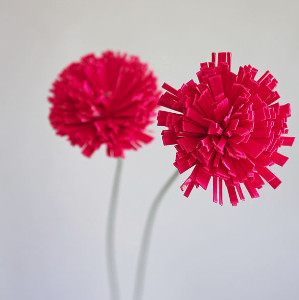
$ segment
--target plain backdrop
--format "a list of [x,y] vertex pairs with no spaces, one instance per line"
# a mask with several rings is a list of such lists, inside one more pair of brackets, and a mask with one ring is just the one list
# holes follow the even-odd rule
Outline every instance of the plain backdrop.
[[[61,137],[56,136],[48,121],[49,105],[47,101],[48,91],[57,74],[68,64],[91,52],[98,54],[107,49],[119,50],[138,55],[149,64],[159,78],[160,86],[165,81],[177,88],[190,79],[195,79],[201,63],[209,60],[212,51],[229,51],[233,53],[232,70],[237,72],[240,65],[250,64],[260,70],[259,75],[269,69],[279,82],[278,87],[282,103],[291,102],[293,116],[289,120],[290,136],[298,136],[299,36],[298,1],[247,1],[233,0],[223,1],[181,0],[121,1],[31,0],[1,0],[0,15],[0,177],[0,300],[109,300],[104,248],[105,225],[116,160],[106,157],[104,147],[89,160]],[[247,200],[236,207],[231,207],[225,192],[225,205],[221,207],[213,203],[211,188],[194,190],[187,200],[178,188],[188,175],[181,175],[164,199],[158,214],[151,246],[144,300],[253,300],[299,299],[299,243],[298,239],[299,225],[298,174],[299,150],[296,140],[292,148],[285,147],[280,151],[291,158],[285,166],[271,168],[283,182],[277,191],[268,186],[261,190],[259,199],[252,199],[246,194]],[[123,299],[131,299],[137,252],[146,215],[154,195],[173,172],[174,148],[163,146],[160,136],[161,128],[152,125],[156,141],[136,152],[127,152],[121,186],[116,235],[117,256]]]

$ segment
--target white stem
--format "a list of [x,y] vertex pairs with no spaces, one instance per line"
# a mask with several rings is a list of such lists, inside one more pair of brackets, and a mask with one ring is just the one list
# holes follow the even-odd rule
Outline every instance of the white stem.
[[149,248],[152,232],[153,227],[158,208],[160,204],[163,197],[179,174],[177,170],[168,180],[159,192],[154,200],[150,209],[144,229],[142,240],[141,248],[140,248],[137,266],[135,278],[135,284],[134,289],[133,300],[140,300],[142,299],[145,277],[146,267],[148,255]]
[[120,296],[118,278],[115,255],[115,247],[114,243],[115,237],[115,224],[117,203],[122,167],[123,161],[120,157],[117,161],[117,163],[113,185],[112,189],[112,193],[110,202],[108,215],[106,237],[106,251],[107,267],[109,284],[111,297],[111,300],[119,300]]

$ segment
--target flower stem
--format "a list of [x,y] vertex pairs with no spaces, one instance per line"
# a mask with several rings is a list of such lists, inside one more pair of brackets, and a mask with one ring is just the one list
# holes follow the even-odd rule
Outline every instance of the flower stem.
[[151,236],[154,223],[157,212],[160,204],[163,197],[166,193],[171,185],[180,173],[176,170],[175,172],[168,180],[159,192],[153,202],[150,209],[145,225],[142,239],[142,243],[140,248],[137,266],[135,278],[135,284],[134,289],[133,300],[140,300],[142,299],[145,277],[146,267]]
[[117,163],[113,185],[112,193],[109,208],[107,224],[106,235],[106,251],[107,267],[109,284],[110,288],[111,300],[119,300],[120,296],[118,278],[116,265],[114,240],[115,236],[115,224],[117,203],[122,167],[123,161],[120,157],[117,161]]

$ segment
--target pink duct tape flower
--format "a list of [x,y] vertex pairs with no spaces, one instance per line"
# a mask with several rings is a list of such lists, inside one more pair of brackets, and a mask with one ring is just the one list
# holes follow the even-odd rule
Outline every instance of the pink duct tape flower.
[[191,80],[177,90],[165,83],[163,87],[166,91],[159,100],[159,104],[176,112],[159,111],[158,118],[158,126],[165,126],[169,129],[162,132],[162,136],[164,145],[174,145],[177,151],[174,165],[181,174],[192,167],[193,171],[181,187],[185,196],[189,196],[194,186],[206,189],[212,176],[213,180],[213,200],[223,206],[222,187],[224,181],[227,188],[231,204],[235,207],[239,200],[245,200],[241,187],[241,183],[245,186],[252,198],[260,197],[257,190],[262,188],[266,180],[275,190],[282,182],[267,168],[274,164],[283,166],[289,158],[277,152],[281,146],[292,146],[295,138],[284,136],[288,133],[287,124],[287,118],[291,116],[290,104],[280,105],[277,101],[280,97],[275,89],[277,82],[268,70],[259,80],[255,79],[258,70],[249,65],[239,68],[238,74],[231,73],[231,53],[218,53],[218,63],[216,63],[216,53],[212,53],[212,62],[201,64],[200,70],[197,74],[199,84]]
[[157,86],[157,79],[146,63],[141,62],[139,57],[110,51],[106,51],[99,58],[92,54],[82,57],[79,62],[72,63],[63,70],[53,84],[49,100],[51,104],[49,120],[58,135],[67,137],[71,144],[79,146],[85,156],[91,157],[93,153],[103,145],[107,146],[107,156],[118,158],[116,167],[108,213],[106,231],[106,255],[108,280],[112,300],[120,300],[120,293],[115,251],[115,224],[118,198],[124,154],[126,150],[136,150],[144,144],[150,143],[153,139],[147,130],[147,126],[154,122],[158,100],[161,93]]
[[63,70],[55,81],[51,90],[52,94],[48,99],[52,105],[49,118],[52,125],[58,135],[67,136],[72,145],[77,145],[82,148],[82,153],[89,157],[104,143],[107,147],[107,155],[114,157],[124,157],[124,151],[130,149],[137,150],[143,143],[147,144],[153,139],[146,130],[147,126],[152,123],[156,114],[155,110],[160,92],[157,87],[157,80],[152,71],[149,70],[147,64],[141,62],[137,56],[130,56],[106,50],[99,58],[92,54],[85,56],[78,62],[72,63]]

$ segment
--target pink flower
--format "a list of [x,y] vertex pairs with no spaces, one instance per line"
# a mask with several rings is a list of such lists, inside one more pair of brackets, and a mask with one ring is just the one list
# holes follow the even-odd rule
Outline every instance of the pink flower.
[[177,90],[164,83],[163,88],[168,91],[161,96],[159,104],[176,112],[159,111],[158,118],[158,125],[169,127],[162,132],[164,145],[175,145],[177,152],[174,164],[181,174],[190,168],[194,168],[191,174],[180,189],[185,190],[184,195],[188,197],[194,186],[206,189],[213,176],[213,200],[223,205],[222,192],[222,182],[224,182],[227,188],[231,204],[235,206],[238,202],[238,198],[245,200],[241,187],[242,182],[252,198],[260,197],[257,190],[263,186],[265,179],[275,190],[281,182],[267,167],[275,164],[284,165],[288,158],[276,151],[282,146],[292,146],[295,137],[284,136],[288,133],[287,124],[287,118],[291,115],[290,104],[280,105],[277,101],[280,97],[275,89],[277,82],[268,71],[259,79],[255,81],[255,76],[258,70],[250,66],[240,67],[237,75],[231,72],[231,53],[218,53],[218,64],[216,64],[216,54],[212,53],[212,62],[201,64],[200,70],[197,74],[199,85],[192,80],[185,84]]
[[67,136],[72,145],[77,145],[82,148],[82,153],[89,157],[103,144],[106,144],[108,156],[119,157],[124,157],[124,151],[130,149],[137,150],[143,143],[147,144],[153,139],[146,131],[146,127],[151,124],[156,114],[155,110],[160,93],[157,88],[157,80],[153,73],[149,70],[147,65],[141,62],[138,57],[108,51],[103,53],[101,57],[97,57],[93,54],[85,56],[78,62],[71,64],[65,68],[54,83],[51,90],[52,94],[49,98],[52,105],[49,118],[52,125],[58,135]]

